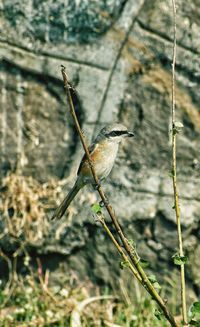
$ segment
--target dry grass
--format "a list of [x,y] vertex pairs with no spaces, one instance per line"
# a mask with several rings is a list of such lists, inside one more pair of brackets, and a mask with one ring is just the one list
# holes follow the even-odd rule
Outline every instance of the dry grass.
[[[149,300],[145,299],[143,295],[132,304],[130,299],[120,302],[114,297],[103,294],[103,301],[99,290],[96,290],[87,283],[87,289],[84,285],[80,285],[74,277],[68,272],[68,279],[61,285],[53,285],[51,278],[51,274],[49,270],[44,271],[42,265],[41,261],[37,258],[37,267],[33,268],[30,255],[28,251],[30,245],[41,246],[43,241],[48,233],[50,228],[47,216],[60,200],[62,196],[62,189],[57,181],[53,180],[47,184],[41,184],[32,178],[12,173],[2,180],[1,189],[0,211],[2,218],[0,241],[3,246],[0,251],[0,260],[5,262],[8,267],[8,279],[0,282],[0,326],[40,326],[67,326],[74,327],[73,317],[77,317],[82,327],[103,326],[131,326],[136,327],[165,326],[164,321],[162,324],[153,317],[152,312],[155,308],[155,304]],[[6,247],[6,242],[14,243],[15,252],[8,254],[5,249]],[[17,267],[20,260],[20,271],[26,272],[23,276],[17,272]]]
[[[16,326],[20,327],[31,326],[36,326],[40,327],[47,326],[52,326],[89,327],[101,327],[105,326],[120,327],[151,327],[168,326],[164,320],[157,320],[153,315],[155,308],[155,304],[141,295],[141,299],[133,304],[129,304],[119,301],[116,297],[107,295],[99,296],[99,291],[96,289],[96,296],[92,298],[90,292],[95,292],[87,284],[87,288],[82,285],[78,285],[77,281],[69,275],[67,284],[60,286],[49,286],[51,276],[49,271],[42,272],[42,268],[40,265],[35,273],[31,269],[25,278],[16,274],[9,288],[0,289],[0,302],[1,306],[0,315],[0,326]],[[76,324],[74,319],[71,317],[76,317]]]
[[46,220],[48,209],[55,207],[56,199],[59,199],[61,193],[61,189],[59,186],[57,181],[52,181],[45,184],[41,184],[31,177],[24,176],[12,173],[3,179],[1,189],[0,213],[1,212],[4,224],[4,230],[2,233],[1,238],[7,234],[12,237],[17,238],[23,238],[25,244],[36,244],[41,243],[45,236],[48,233],[49,225],[47,218]]

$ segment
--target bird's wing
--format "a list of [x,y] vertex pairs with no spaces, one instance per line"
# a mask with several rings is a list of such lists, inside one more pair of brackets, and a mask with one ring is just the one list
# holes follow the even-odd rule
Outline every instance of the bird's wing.
[[[92,160],[92,156],[96,149],[97,149],[98,145],[99,144],[92,143],[94,144],[91,144],[88,148],[91,158]],[[84,163],[85,163],[86,160],[87,162],[87,157],[85,153],[84,156],[83,156],[80,164],[78,170],[77,174],[78,176],[80,172]]]

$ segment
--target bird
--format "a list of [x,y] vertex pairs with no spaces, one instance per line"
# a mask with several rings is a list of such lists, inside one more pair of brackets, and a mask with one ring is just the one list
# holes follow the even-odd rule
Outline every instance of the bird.
[[[88,148],[93,166],[96,173],[100,182],[106,178],[110,173],[114,165],[118,150],[120,142],[125,138],[134,136],[134,133],[130,131],[123,125],[119,123],[112,123],[114,124],[109,124],[100,130],[100,131],[93,143]],[[70,204],[77,194],[85,185],[90,184],[94,185],[96,184],[94,180],[88,160],[86,154],[85,154],[82,159],[79,166],[77,174],[77,178],[72,188],[64,199],[55,211],[51,219],[61,219]]]

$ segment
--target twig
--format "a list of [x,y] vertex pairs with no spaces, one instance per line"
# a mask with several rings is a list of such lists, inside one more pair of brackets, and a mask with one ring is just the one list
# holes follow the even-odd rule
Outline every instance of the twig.
[[136,269],[133,266],[129,259],[124,252],[122,248],[108,227],[105,221],[105,219],[102,213],[99,215],[98,216],[98,220],[101,224],[108,235],[115,246],[122,257],[124,261],[124,262],[131,271],[138,281],[142,284],[142,279],[140,275]]
[[38,267],[38,278],[41,286],[44,293],[48,295],[54,302],[55,303],[57,303],[57,301],[51,293],[44,281],[43,276],[42,266],[41,262],[39,258],[36,258],[37,263]]
[[[174,37],[173,50],[172,73],[172,108],[171,112],[172,118],[172,155],[172,174],[173,186],[174,198],[174,202],[176,217],[177,228],[179,248],[179,253],[180,257],[184,257],[183,248],[182,237],[181,224],[180,209],[179,200],[179,196],[177,184],[177,171],[176,166],[177,168],[176,157],[176,146],[177,132],[175,124],[175,106],[176,102],[175,85],[175,75],[176,53],[176,1],[172,0],[173,11],[174,25]],[[184,325],[188,326],[187,319],[186,297],[185,278],[185,268],[184,263],[180,265],[181,279],[181,297],[182,309],[183,321]]]
[[71,95],[70,90],[72,87],[68,82],[68,78],[63,65],[61,71],[63,77],[64,85],[70,109],[70,112],[74,120],[75,126],[80,138],[87,157],[88,162],[96,185],[100,196],[108,213],[109,214],[117,232],[122,242],[125,249],[131,260],[135,266],[142,280],[142,284],[157,303],[163,312],[167,320],[170,322],[171,326],[178,326],[174,318],[166,306],[166,304],[160,296],[152,284],[149,280],[138,260],[138,256],[135,250],[129,243],[127,239],[124,235],[116,216],[111,206],[108,202],[104,192],[101,187],[99,183],[98,177],[95,172],[88,148],[87,146],[76,115]]

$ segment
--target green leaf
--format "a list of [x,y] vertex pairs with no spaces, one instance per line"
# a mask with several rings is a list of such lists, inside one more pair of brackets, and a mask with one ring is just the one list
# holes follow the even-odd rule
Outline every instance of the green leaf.
[[133,239],[128,239],[128,242],[131,247],[136,248],[136,244]]
[[190,320],[189,324],[190,322],[190,326],[200,327],[200,321],[198,321],[191,319],[193,320]]
[[200,301],[196,302],[195,301],[192,305],[191,310],[192,314],[195,315],[197,314],[200,315]]
[[157,319],[160,320],[162,319],[163,313],[157,309],[155,309],[154,314]]
[[179,121],[175,121],[174,123],[174,127],[180,129],[184,127],[184,125]]
[[174,170],[172,168],[169,172],[169,177],[173,178],[174,176]]
[[129,262],[127,261],[121,261],[120,264],[120,268],[123,269],[129,267]]
[[175,265],[182,265],[186,263],[188,259],[188,257],[186,256],[181,256],[177,253],[173,255],[172,258]]
[[24,264],[25,266],[29,266],[30,258],[27,254],[24,258]]
[[161,285],[157,282],[156,282],[154,283],[153,284],[154,288],[158,291],[162,289]]
[[99,203],[94,203],[92,206],[92,211],[96,214],[102,213],[101,212],[101,207]]
[[158,282],[155,275],[151,274],[153,275],[148,276],[149,281],[153,284],[154,288],[158,290],[158,291],[161,290],[162,287],[161,286]]
[[173,135],[177,134],[181,131],[184,126],[181,122],[176,121],[175,123],[174,121],[173,128]]
[[152,274],[153,275],[148,276],[149,281],[152,283],[156,283],[157,281],[156,276]]
[[149,262],[147,260],[141,259],[140,262],[140,266],[141,264],[142,268],[147,268],[149,266]]

